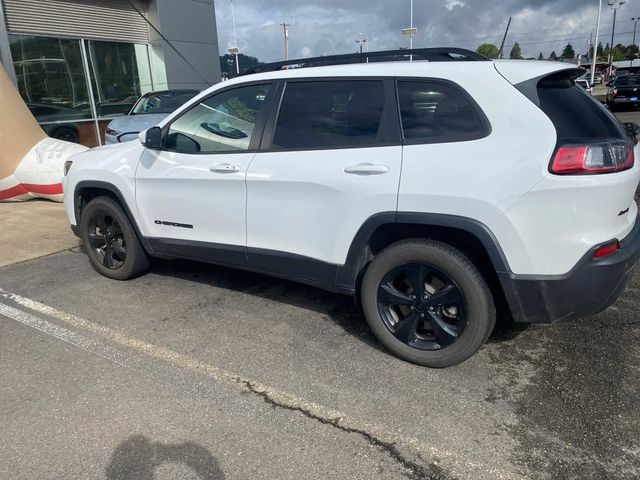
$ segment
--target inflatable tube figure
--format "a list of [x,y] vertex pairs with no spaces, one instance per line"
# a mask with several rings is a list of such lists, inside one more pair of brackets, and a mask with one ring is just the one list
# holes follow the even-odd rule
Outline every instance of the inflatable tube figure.
[[62,201],[62,181],[64,163],[71,155],[88,150],[84,146],[60,140],[49,138],[40,127],[0,64],[0,201],[19,201],[34,198],[45,198],[56,201]]

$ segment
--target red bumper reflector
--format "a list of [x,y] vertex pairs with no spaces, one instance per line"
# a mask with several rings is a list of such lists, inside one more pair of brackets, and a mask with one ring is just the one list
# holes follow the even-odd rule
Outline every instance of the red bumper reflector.
[[598,259],[607,256],[616,252],[621,248],[618,240],[611,242],[606,244],[600,247],[595,251],[594,255],[594,259]]

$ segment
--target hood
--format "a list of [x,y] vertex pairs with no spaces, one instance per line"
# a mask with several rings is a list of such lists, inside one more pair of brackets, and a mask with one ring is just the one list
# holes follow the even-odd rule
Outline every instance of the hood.
[[108,124],[107,128],[114,130],[120,133],[138,133],[157,124],[170,114],[137,114],[135,115],[129,115],[115,118]]

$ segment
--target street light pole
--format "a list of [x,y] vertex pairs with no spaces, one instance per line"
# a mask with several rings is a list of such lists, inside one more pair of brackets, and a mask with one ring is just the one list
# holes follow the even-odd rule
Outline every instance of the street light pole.
[[[409,35],[410,37],[410,49],[413,49],[413,35],[417,33],[417,29],[413,25],[413,0],[410,0],[410,27],[408,28],[403,28],[401,31],[403,35]],[[412,61],[412,55],[409,56],[409,60]]]
[[[410,28],[412,29],[414,28],[413,23],[413,0],[410,0],[410,5],[411,3],[410,10]],[[413,49],[413,34],[411,34],[410,37],[410,49]]]
[[595,72],[597,63],[597,59],[599,39],[600,32],[601,20],[602,6],[603,0],[599,0],[599,4],[597,21],[597,25],[595,42],[593,52],[593,60],[591,72],[591,85],[593,85],[595,81]]
[[[637,24],[639,20],[640,22],[640,17],[635,17],[630,20],[634,21],[634,27],[633,40],[632,44],[635,48],[636,44],[636,36]],[[635,55],[635,53],[633,53],[631,57],[631,63],[630,65],[632,68]]]
[[236,72],[238,74],[240,73],[238,57],[239,50],[238,48],[236,31],[235,20],[234,7],[233,0],[230,0],[231,7],[232,21],[234,41],[233,49],[235,50],[235,54]]
[[608,0],[609,7],[613,8],[614,12],[613,26],[612,31],[612,35],[610,47],[609,70],[609,77],[611,77],[613,70],[613,57],[614,45],[615,29],[617,13],[617,9],[621,7],[625,2],[627,0]]
[[[355,42],[359,47],[359,53],[362,54],[364,48],[367,44],[367,39],[364,35],[363,33],[358,33],[358,37],[355,41]],[[368,47],[367,50],[368,52]]]

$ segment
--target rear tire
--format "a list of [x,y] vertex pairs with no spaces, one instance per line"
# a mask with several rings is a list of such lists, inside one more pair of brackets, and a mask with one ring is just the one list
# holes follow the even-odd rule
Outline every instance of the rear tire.
[[89,202],[82,212],[81,225],[81,235],[92,267],[99,273],[109,278],[120,280],[125,280],[133,278],[143,273],[149,267],[149,260],[127,216],[119,204],[114,200],[108,197],[97,197]]
[[399,242],[388,247],[374,258],[364,276],[361,291],[362,306],[367,322],[378,339],[392,352],[404,360],[421,365],[438,368],[451,366],[464,361],[476,353],[485,342],[494,328],[496,317],[495,307],[489,287],[478,270],[464,254],[447,244],[431,240],[412,239]]

